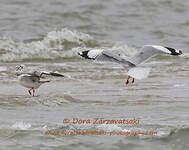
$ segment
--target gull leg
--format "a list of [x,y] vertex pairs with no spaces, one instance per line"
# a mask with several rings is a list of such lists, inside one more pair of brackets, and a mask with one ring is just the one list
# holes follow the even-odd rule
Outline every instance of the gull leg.
[[29,89],[28,91],[30,95],[32,95],[31,90],[33,89]]
[[135,79],[133,77],[132,83],[134,83]]
[[126,82],[126,85],[128,85],[130,77],[129,75]]
[[32,88],[33,92],[33,98],[34,96],[35,90],[36,89]]

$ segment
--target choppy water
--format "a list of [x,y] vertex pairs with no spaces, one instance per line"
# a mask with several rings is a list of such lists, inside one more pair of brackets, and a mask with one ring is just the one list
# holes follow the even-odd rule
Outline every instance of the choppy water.
[[[2,0],[0,7],[0,108],[0,149],[13,150],[21,150],[34,149],[39,150],[86,149],[131,149],[135,150],[142,149],[164,149],[187,150],[189,147],[189,97],[188,62],[189,58],[188,49],[189,44],[188,40],[189,20],[189,2],[186,0],[181,1],[161,0],[151,1],[153,0],[121,0],[117,1],[109,0],[100,1],[102,0],[92,1],[82,0],[78,1],[74,0],[67,1],[61,0],[48,0],[44,1],[34,0],[27,1],[21,0],[14,0],[10,1]],[[147,44],[155,44],[169,46],[183,50],[184,56],[177,57],[165,56],[159,56],[146,63],[153,68],[148,79],[136,81],[134,85],[125,86],[126,72],[120,65],[114,64],[98,64],[87,61],[80,58],[76,53],[83,50],[96,49],[101,49],[110,50],[120,54],[133,55],[141,46]],[[37,91],[38,97],[30,97],[26,89],[20,86],[15,75],[15,66],[20,63],[26,65],[32,69],[37,69],[49,71],[59,71],[67,76],[64,78],[52,78],[50,83],[41,86]],[[125,126],[117,124],[83,124],[63,123],[64,118],[72,119],[73,118],[88,119],[92,120],[97,117],[107,119],[131,119],[135,118],[141,122],[137,125]],[[125,132],[140,131],[142,132],[153,131],[158,133],[155,135],[111,135],[46,135],[46,131],[86,131]]]

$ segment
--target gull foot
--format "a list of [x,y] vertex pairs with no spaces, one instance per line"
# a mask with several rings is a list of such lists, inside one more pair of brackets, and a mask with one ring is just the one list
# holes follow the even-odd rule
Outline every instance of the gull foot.
[[133,77],[132,83],[134,83],[135,79]]

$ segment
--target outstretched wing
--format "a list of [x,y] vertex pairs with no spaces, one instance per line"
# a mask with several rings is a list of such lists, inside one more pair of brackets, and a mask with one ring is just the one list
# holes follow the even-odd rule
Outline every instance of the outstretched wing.
[[133,64],[137,65],[145,62],[152,57],[160,54],[170,54],[170,52],[166,47],[153,45],[146,45],[142,47],[139,52],[136,53],[130,60]]
[[125,66],[135,66],[135,65],[125,58],[122,57],[118,55],[108,51],[100,50],[90,50],[88,51],[84,51],[80,53],[77,53],[81,56],[87,59],[90,59],[98,61],[104,61],[115,62],[121,64]]

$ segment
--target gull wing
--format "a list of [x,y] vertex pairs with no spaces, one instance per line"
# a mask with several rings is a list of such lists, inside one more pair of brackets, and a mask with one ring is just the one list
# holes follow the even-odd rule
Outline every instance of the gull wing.
[[33,71],[35,72],[30,73],[32,72],[29,73],[25,72],[20,73],[16,73],[17,77],[18,76],[25,74],[24,75],[32,77],[36,77],[40,78],[44,75],[49,75],[59,77],[63,77],[65,76],[57,72],[53,72],[41,71]]
[[103,51],[101,55],[97,56],[95,60],[99,61],[100,60],[115,62],[124,65],[122,66],[127,66],[134,67],[135,65],[129,61],[129,58],[123,57],[108,51]]
[[35,71],[32,73],[36,76],[40,77],[40,78],[44,75],[49,75],[59,77],[63,77],[65,76],[61,74],[56,72],[52,72],[42,71]]
[[152,57],[153,57],[160,54],[166,54],[170,53],[166,48],[162,46],[150,45],[146,45],[142,47],[134,56],[130,58],[130,60],[133,64],[137,65],[145,62]]
[[109,51],[101,50],[90,50],[88,51],[84,51],[80,53],[77,53],[81,56],[87,59],[91,59],[97,61],[102,61],[115,62],[121,64],[126,67],[127,66],[131,66],[129,67],[133,66],[131,67],[135,66],[134,64],[130,62],[128,58],[124,57],[122,57]]
[[17,72],[16,74],[17,76],[24,75],[30,77],[28,76],[33,77],[33,76],[36,77],[40,77],[38,76],[33,73],[21,72]]

